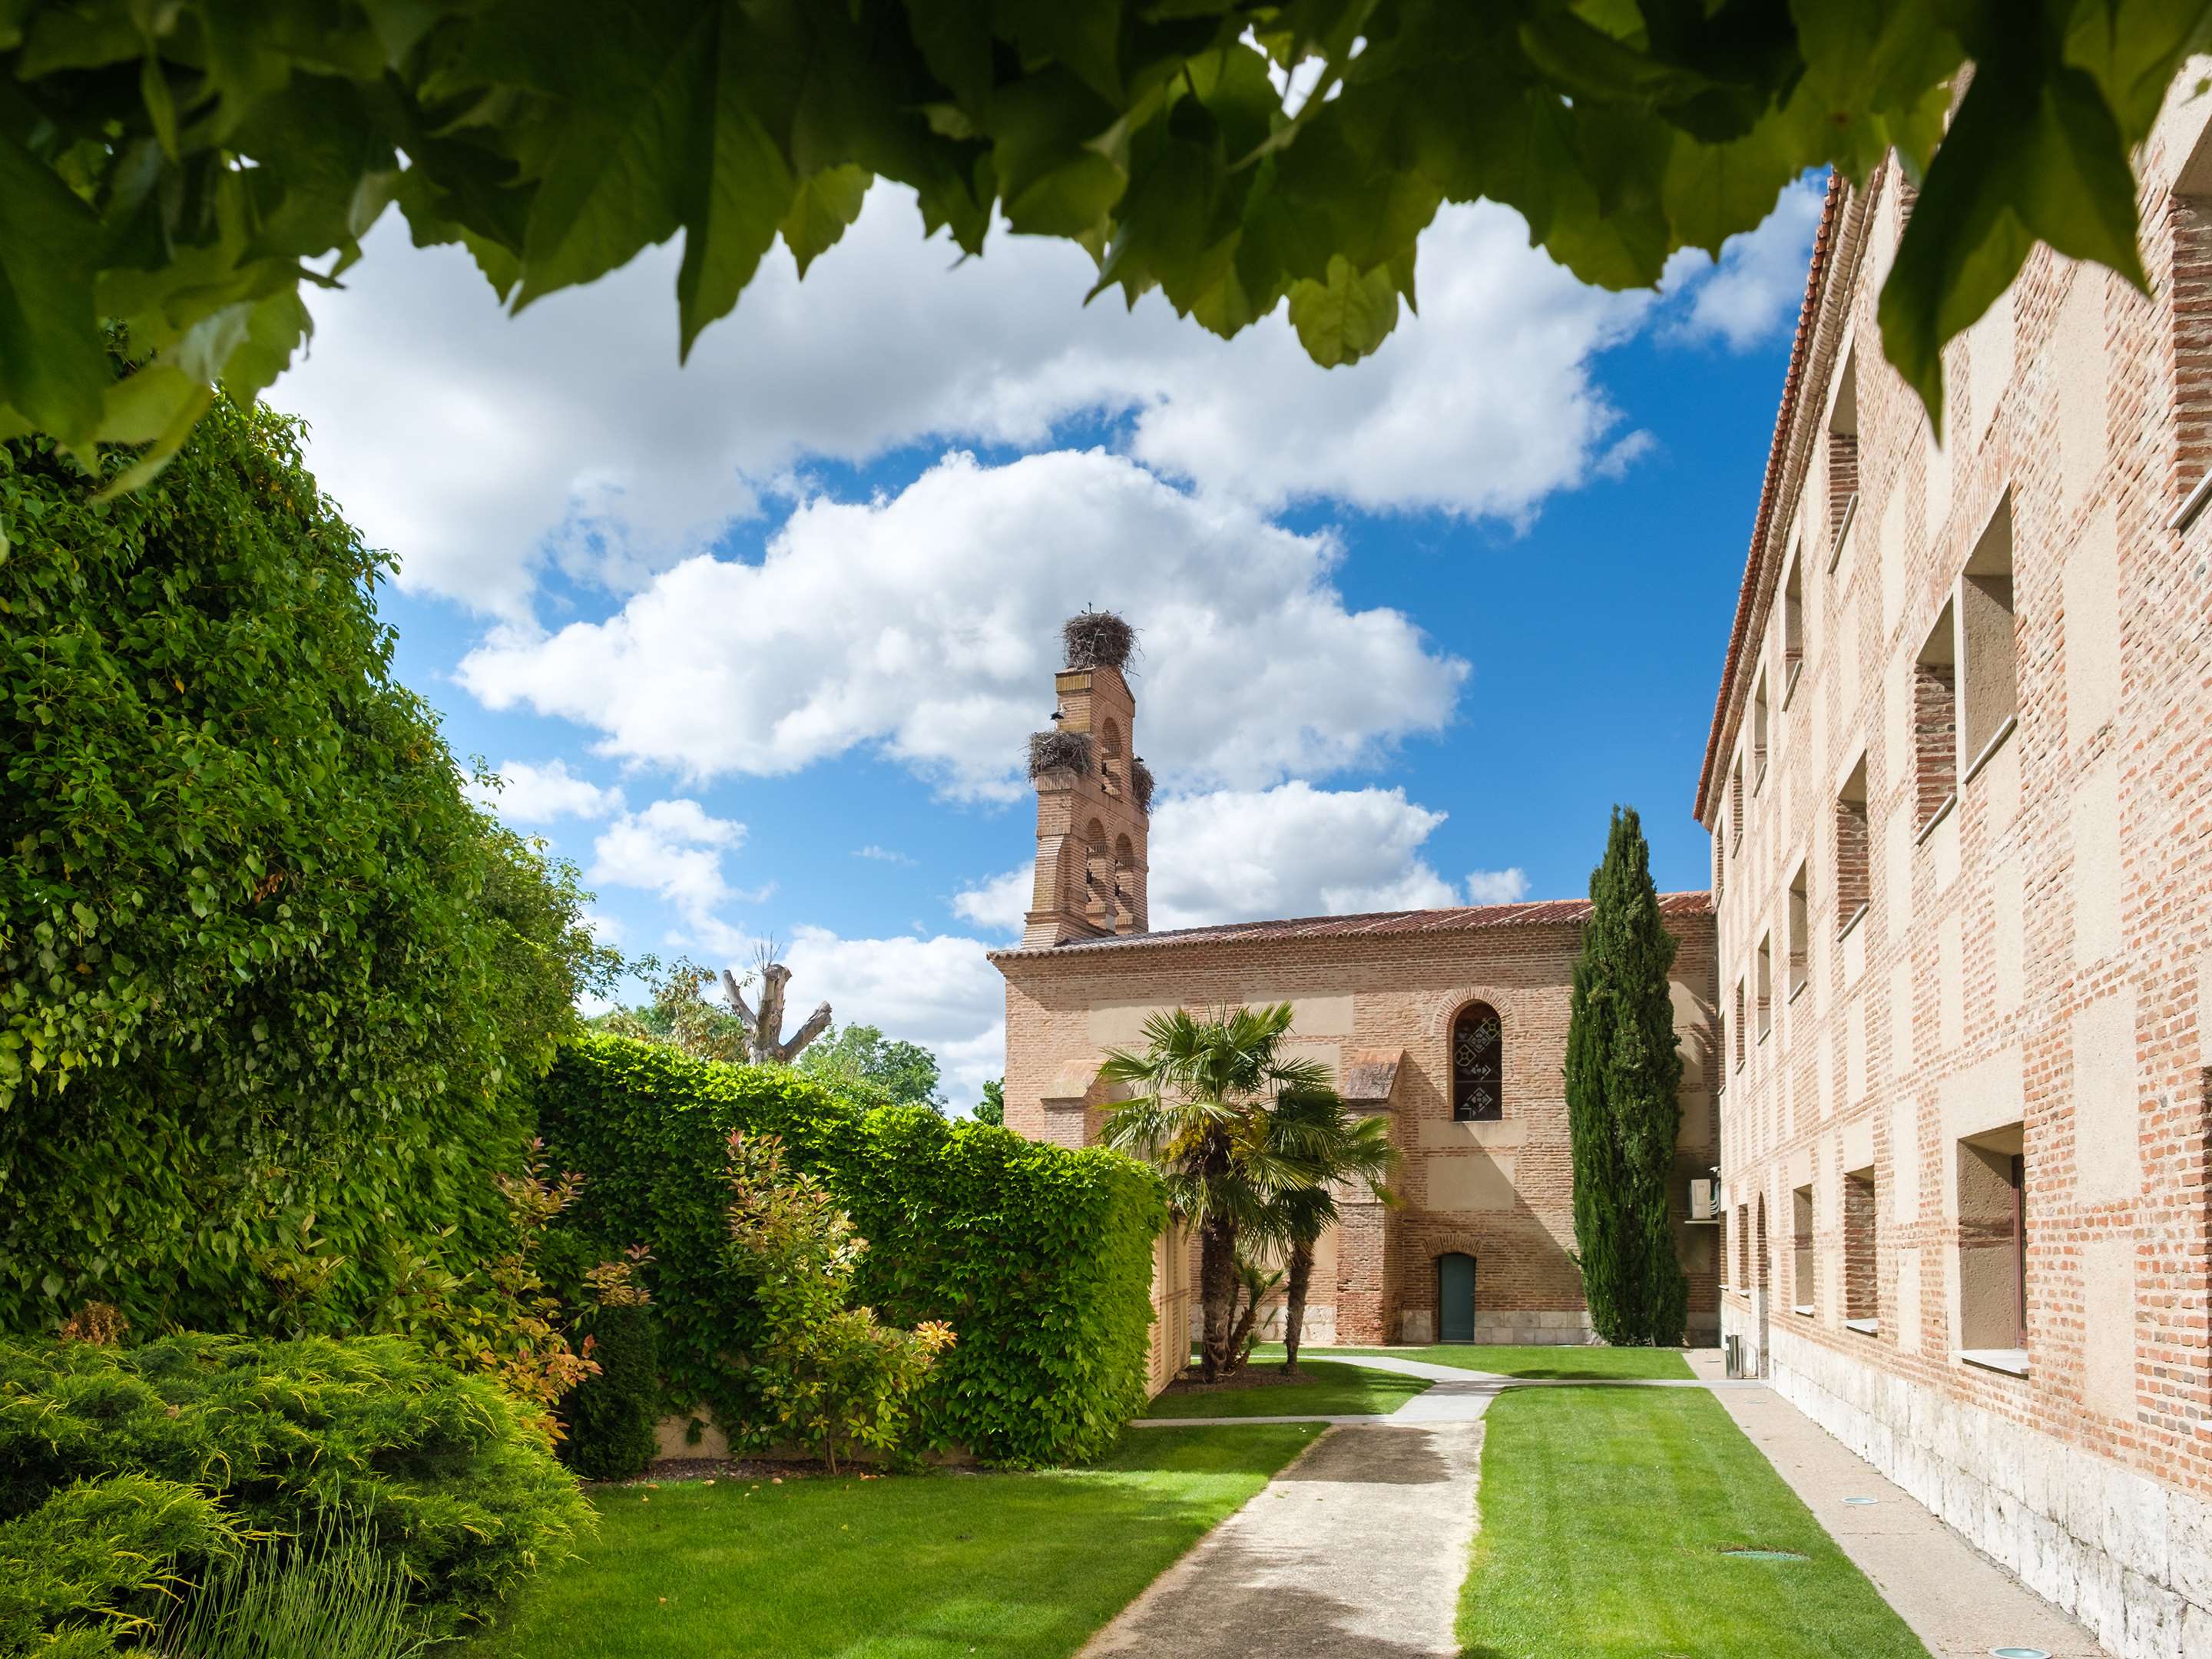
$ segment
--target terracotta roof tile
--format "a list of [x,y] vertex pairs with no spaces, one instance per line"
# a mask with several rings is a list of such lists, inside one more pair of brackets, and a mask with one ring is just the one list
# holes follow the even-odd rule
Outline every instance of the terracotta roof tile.
[[1703,822],[1708,794],[1714,780],[1735,678],[1743,658],[1756,600],[1763,556],[1787,456],[1788,438],[1805,381],[1807,365],[1839,222],[1848,191],[1843,174],[1831,170],[1772,438],[1708,741],[1693,805],[1693,814]]
[[[1161,946],[1390,935],[1433,934],[1522,927],[1578,927],[1591,912],[1589,900],[1575,899],[1256,921],[1073,941],[1056,946],[991,952],[993,957],[1127,951]],[[1701,890],[1659,895],[1661,914],[1673,918],[1707,914],[1711,908],[1710,895]]]

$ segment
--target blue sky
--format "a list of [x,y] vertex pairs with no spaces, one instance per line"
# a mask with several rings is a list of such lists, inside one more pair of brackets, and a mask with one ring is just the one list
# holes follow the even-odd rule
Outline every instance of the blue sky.
[[625,951],[740,963],[763,935],[787,945],[795,998],[938,1048],[957,1105],[1000,1070],[999,982],[982,952],[1007,940],[1032,840],[1020,739],[1049,714],[1057,620],[1086,603],[1119,610],[1139,629],[1138,744],[1162,780],[1152,858],[1155,925],[1582,892],[1615,800],[1640,808],[1662,886],[1705,885],[1707,842],[1689,809],[1819,201],[1810,181],[1717,264],[1686,255],[1658,296],[1593,294],[1528,249],[1518,220],[1492,207],[1448,210],[1421,252],[1422,311],[1370,362],[1328,373],[1305,363],[1279,316],[1234,343],[1212,341],[1153,301],[1080,307],[1085,262],[1066,247],[1003,240],[963,268],[916,235],[911,204],[879,187],[848,240],[799,285],[779,252],[739,308],[677,368],[667,251],[508,321],[458,253],[413,252],[386,226],[343,292],[319,304],[315,350],[271,395],[311,421],[310,457],[325,486],[402,569],[381,604],[399,632],[401,675],[442,711],[452,743],[508,775],[499,810],[585,868],[605,934]]

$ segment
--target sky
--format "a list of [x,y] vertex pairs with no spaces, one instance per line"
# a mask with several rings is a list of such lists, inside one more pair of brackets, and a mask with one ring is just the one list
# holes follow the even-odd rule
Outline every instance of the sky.
[[878,183],[851,232],[800,282],[779,246],[738,307],[678,365],[673,246],[509,318],[459,250],[416,250],[391,215],[340,291],[315,296],[313,348],[268,396],[309,423],[308,457],[323,485],[398,572],[379,592],[404,679],[441,711],[450,742],[501,775],[494,810],[582,869],[599,936],[626,953],[742,966],[770,939],[792,969],[792,1024],[817,1002],[937,1052],[957,1110],[1003,1069],[1003,984],[985,956],[1018,935],[1034,842],[1024,741],[1050,717],[1060,622],[1086,605],[1118,611],[1138,629],[1136,747],[1158,775],[1150,885],[1152,927],[1583,895],[1616,802],[1639,809],[1662,889],[1705,886],[1708,842],[1690,809],[1821,196],[1809,179],[1719,258],[1680,254],[1656,294],[1589,290],[1530,246],[1519,217],[1492,204],[1447,207],[1419,247],[1419,310],[1366,362],[1326,371],[1306,360],[1281,313],[1225,343],[1175,317],[1162,300],[1082,301],[1094,272],[1079,249],[1000,234],[976,260],[923,237],[912,197]]

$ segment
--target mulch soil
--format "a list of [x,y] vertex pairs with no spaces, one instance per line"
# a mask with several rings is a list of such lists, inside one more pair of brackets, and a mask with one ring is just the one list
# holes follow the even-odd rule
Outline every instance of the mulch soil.
[[1205,1395],[1265,1388],[1312,1381],[1307,1374],[1286,1375],[1273,1362],[1264,1362],[1210,1383],[1204,1381],[1200,1371],[1194,1367],[1187,1370],[1162,1391],[1162,1397],[1182,1395]]

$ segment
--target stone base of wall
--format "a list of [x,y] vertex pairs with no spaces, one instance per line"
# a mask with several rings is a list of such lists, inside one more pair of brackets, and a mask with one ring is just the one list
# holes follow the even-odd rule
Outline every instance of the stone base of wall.
[[[1331,1346],[1338,1345],[1336,1310],[1334,1304],[1309,1304],[1304,1312],[1301,1334],[1301,1346]],[[1273,1343],[1284,1340],[1284,1307],[1279,1304],[1262,1308],[1257,1323],[1260,1341]]]
[[[1920,1384],[1893,1376],[1787,1330],[1769,1329],[1766,1375],[1778,1392],[2045,1599],[2073,1614],[2118,1659],[2174,1659],[2212,1654],[2212,1504]],[[1729,1309],[1730,1329],[1748,1324],[1741,1311]]]

